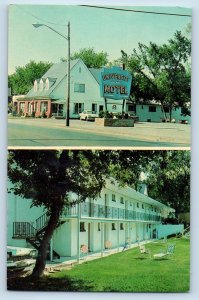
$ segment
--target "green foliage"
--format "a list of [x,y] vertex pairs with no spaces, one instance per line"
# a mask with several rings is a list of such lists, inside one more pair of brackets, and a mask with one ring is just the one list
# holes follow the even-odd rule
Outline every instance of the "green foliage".
[[[105,52],[98,52],[100,53],[95,52],[93,48],[84,48],[77,52],[73,53],[71,56],[71,60],[75,60],[76,59],[81,58],[85,64],[88,68],[100,68],[104,66],[108,63],[108,58],[107,60],[108,54]],[[65,61],[67,60],[63,58],[60,60]]]
[[175,208],[177,214],[181,212],[189,212],[190,210],[190,151],[162,151],[162,155],[148,166],[148,178],[147,180],[149,196],[156,199],[161,199],[161,203],[162,202]]
[[34,62],[35,61],[31,61],[23,67],[17,67],[15,73],[11,75],[8,76],[8,85],[11,89],[12,96],[13,95],[15,95],[26,94],[32,87],[35,79],[37,79],[43,76],[46,71],[52,66],[52,63],[39,61],[41,62],[38,63]]
[[150,42],[149,46],[139,43],[138,50],[134,50],[132,55],[128,57],[128,61],[127,66],[133,75],[132,98],[138,100],[142,99],[147,102],[149,100],[154,99],[161,102],[162,106],[166,106],[171,108],[177,105],[184,107],[188,101],[190,103],[191,95],[191,75],[190,68],[191,42],[189,38],[183,36],[181,32],[177,31],[174,36],[174,38],[169,40],[167,44],[160,45]]

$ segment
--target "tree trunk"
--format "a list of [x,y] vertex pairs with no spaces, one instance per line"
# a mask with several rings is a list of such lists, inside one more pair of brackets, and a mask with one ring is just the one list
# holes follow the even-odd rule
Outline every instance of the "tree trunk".
[[53,210],[53,211],[50,216],[49,221],[46,227],[45,233],[42,240],[39,248],[35,266],[31,275],[31,277],[38,278],[42,276],[45,268],[48,250],[50,242],[51,239],[54,231],[58,223],[61,209],[60,207]]

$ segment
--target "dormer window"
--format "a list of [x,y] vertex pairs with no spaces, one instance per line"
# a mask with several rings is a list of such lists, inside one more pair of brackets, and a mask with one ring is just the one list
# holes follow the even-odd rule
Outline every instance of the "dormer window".
[[49,79],[47,78],[45,82],[45,90],[49,90]]
[[41,79],[39,83],[39,91],[43,91],[43,80]]
[[38,88],[37,81],[36,79],[34,82],[34,92],[37,92]]

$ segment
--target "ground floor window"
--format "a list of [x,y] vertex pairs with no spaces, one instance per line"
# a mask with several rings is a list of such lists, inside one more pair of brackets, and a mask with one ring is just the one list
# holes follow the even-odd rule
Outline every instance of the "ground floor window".
[[131,112],[136,112],[136,105],[132,104],[128,104],[128,111]]
[[85,226],[85,222],[80,222],[80,232],[85,232],[86,231]]
[[93,113],[97,113],[97,104],[93,103],[92,104],[92,111]]
[[22,112],[24,112],[25,104],[25,102],[20,102],[19,105],[19,110]]
[[149,106],[148,110],[149,108],[149,112],[156,112],[156,106]]
[[74,103],[74,114],[78,114],[82,112],[83,112],[84,108],[84,103]]
[[124,224],[122,223],[120,223],[120,230],[124,230]]
[[103,109],[103,105],[99,105],[99,112],[102,111],[103,111],[104,107]]
[[116,230],[116,228],[115,223],[112,223],[112,230]]
[[47,112],[48,108],[48,102],[44,101],[46,102],[42,101],[41,104],[41,110],[39,111],[43,112]]

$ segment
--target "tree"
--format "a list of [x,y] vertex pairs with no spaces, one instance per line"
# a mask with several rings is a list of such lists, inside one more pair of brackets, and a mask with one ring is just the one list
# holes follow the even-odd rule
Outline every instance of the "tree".
[[8,76],[8,85],[11,89],[12,96],[13,95],[15,95],[26,94],[32,87],[35,79],[37,79],[41,78],[52,65],[52,63],[39,61],[41,62],[38,63],[34,62],[35,61],[31,61],[23,67],[17,67],[15,73],[13,74]]
[[[108,54],[105,52],[98,52],[100,53],[95,52],[93,48],[84,48],[77,52],[73,53],[71,56],[71,60],[75,60],[76,59],[81,58],[85,64],[88,68],[100,68],[104,66],[108,63],[108,58],[107,60]],[[67,60],[63,58],[60,60],[65,61]]]
[[49,218],[41,244],[39,249],[35,267],[32,274],[33,278],[42,276],[45,266],[48,246],[54,231],[59,222],[59,219],[65,206],[72,205],[69,202],[69,193],[72,192],[78,195],[76,202],[83,202],[87,197],[94,198],[100,192],[105,183],[105,179],[108,173],[108,164],[106,164],[106,160],[110,154],[103,151],[98,152],[90,151],[71,151],[67,150],[63,151],[30,151],[17,150],[15,151],[9,151],[8,162],[8,172],[9,180],[14,184],[12,189],[15,194],[27,199],[31,197],[33,206],[43,206],[47,211]]
[[138,50],[134,50],[132,55],[128,57],[128,67],[133,75],[132,94],[131,96],[136,100],[142,99],[147,102],[149,100],[155,99],[157,103],[160,102],[164,112],[165,107],[169,108],[170,116],[170,121],[172,117],[171,114],[172,108],[176,106],[187,107],[187,103],[190,103],[191,91],[191,75],[190,71],[187,67],[187,63],[190,61],[191,47],[191,42],[189,38],[183,36],[181,32],[177,31],[174,36],[174,38],[169,40],[167,44],[157,45],[156,43],[150,42],[149,46],[139,43]]
[[161,201],[167,205],[172,207],[176,210],[176,214],[183,212],[190,212],[190,151],[181,151],[162,151],[161,155],[148,166],[148,177],[146,181],[148,188],[149,196],[155,199],[161,199]]

